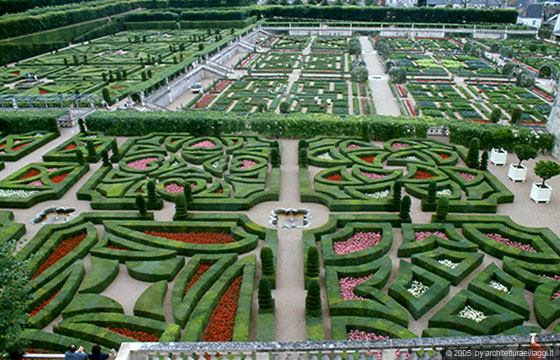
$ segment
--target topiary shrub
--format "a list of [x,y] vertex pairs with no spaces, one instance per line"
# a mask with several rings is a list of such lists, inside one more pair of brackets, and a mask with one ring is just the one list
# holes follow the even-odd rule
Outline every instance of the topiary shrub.
[[511,124],[518,124],[520,121],[522,117],[523,113],[521,109],[517,108],[515,108],[511,113],[511,121],[510,119]]
[[321,302],[320,285],[317,280],[313,279],[309,283],[307,287],[307,294],[305,304],[306,310],[306,314],[315,317],[321,317]]
[[179,193],[175,195],[175,213],[173,217],[173,220],[186,220],[188,215],[186,198],[184,193]]
[[399,217],[401,222],[411,222],[410,212],[411,206],[411,200],[410,196],[406,195],[402,198],[402,200],[400,206],[400,212]]
[[499,108],[495,108],[492,112],[490,116],[490,121],[494,123],[498,123],[502,115],[502,110]]
[[116,142],[111,142],[111,148],[112,154],[110,159],[112,163],[118,163],[120,159],[120,155],[117,143]]
[[314,244],[308,248],[307,253],[305,268],[305,275],[306,279],[310,279],[318,277],[320,272],[319,255],[318,249]]
[[306,149],[308,145],[307,141],[304,139],[300,139],[298,142],[298,151],[301,151],[302,149]]
[[76,153],[76,158],[79,164],[82,165],[84,162],[84,157],[83,153],[79,150],[77,150]]
[[400,209],[401,195],[402,189],[402,185],[400,181],[395,181],[392,188],[393,194],[392,202],[395,209]]
[[261,249],[260,253],[261,265],[261,270],[264,276],[265,275],[274,275],[275,273],[274,262],[274,255],[272,249],[268,246],[263,246]]
[[146,203],[144,198],[141,194],[137,194],[136,197],[135,202],[140,214],[142,215],[146,215],[147,214],[147,210]]
[[439,222],[445,222],[449,209],[449,199],[446,197],[441,197],[438,201],[436,209],[436,221]]
[[150,179],[147,184],[147,191],[148,203],[152,204],[157,203],[158,199],[158,197],[156,191],[156,185],[154,180],[152,179]]
[[545,181],[555,176],[560,175],[560,165],[554,161],[548,160],[550,161],[538,161],[534,169],[535,174],[542,179],[542,184],[539,185],[542,187],[546,187]]
[[274,303],[271,292],[271,284],[267,278],[261,278],[258,285],[258,299],[259,313],[269,313],[274,312]]
[[485,171],[489,168],[488,167],[489,156],[487,151],[484,151],[481,157],[479,169]]
[[280,156],[279,149],[275,147],[274,146],[271,150],[270,155],[270,160],[272,167],[276,167],[276,168],[280,166]]
[[279,109],[281,113],[288,113],[289,111],[289,105],[287,101],[282,101],[279,106]]
[[522,145],[516,145],[513,149],[516,155],[519,160],[519,163],[515,166],[518,168],[522,167],[522,161],[533,159],[537,157],[537,150],[531,146],[529,145],[524,145],[520,144]]
[[436,200],[437,188],[437,184],[434,180],[429,183],[427,197],[427,202],[430,204],[435,204]]
[[106,166],[110,167],[111,165],[110,161],[109,160],[109,156],[107,151],[105,150],[104,149],[101,153],[102,161],[102,166]]
[[299,167],[302,168],[306,168],[308,165],[307,149],[303,148],[298,153],[299,156],[298,157]]
[[475,169],[479,167],[479,158],[480,142],[478,138],[473,138],[470,143],[466,158],[466,163],[469,168],[473,168]]
[[95,149],[93,142],[94,141],[88,140],[86,141],[87,157],[88,162],[95,162],[97,161]]
[[185,181],[183,185],[184,191],[184,195],[186,202],[191,202],[193,201],[191,184],[189,181]]
[[87,132],[85,126],[85,122],[83,118],[80,118],[78,121],[79,130],[81,134],[87,135]]

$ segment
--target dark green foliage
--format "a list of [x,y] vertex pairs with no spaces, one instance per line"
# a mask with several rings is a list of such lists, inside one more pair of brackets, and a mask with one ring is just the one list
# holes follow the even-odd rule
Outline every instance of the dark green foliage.
[[362,141],[369,142],[370,142],[371,139],[370,138],[369,129],[367,123],[363,122],[361,126],[361,137]]
[[110,163],[108,154],[107,150],[102,150],[104,151],[101,151],[102,162],[102,166],[111,166],[111,163]]
[[76,158],[77,160],[80,165],[84,163],[84,156],[82,152],[78,150],[78,151],[75,152],[76,156]]
[[260,251],[261,269],[263,275],[274,275],[275,273],[274,262],[274,255],[272,249],[268,246],[263,246]]
[[272,167],[279,167],[280,165],[280,154],[278,148],[273,147],[271,150],[270,155],[270,159]]
[[4,353],[9,351],[20,350],[25,341],[20,336],[28,319],[27,309],[30,299],[30,289],[28,286],[29,277],[27,270],[26,262],[19,259],[14,255],[16,244],[16,240],[7,240],[0,243],[0,290],[0,325],[2,329],[2,333],[0,336],[0,353]]
[[112,154],[110,159],[112,163],[118,163],[118,162],[120,159],[120,155],[117,143],[116,142],[111,142],[111,148]]
[[399,215],[401,222],[411,222],[410,212],[411,206],[411,200],[410,196],[406,195],[402,198],[402,200],[400,206],[400,213]]
[[433,204],[436,202],[437,184],[435,181],[431,181],[429,184],[428,188],[427,201],[428,203]]
[[481,156],[479,169],[485,171],[488,169],[488,164],[489,158],[488,151],[484,151]]
[[258,285],[258,298],[259,312],[261,313],[274,312],[274,303],[272,298],[271,289],[271,284],[267,278],[261,278]]
[[191,183],[189,181],[185,181],[183,185],[184,191],[184,196],[186,201],[188,202],[192,202],[193,200]]
[[299,167],[302,168],[307,168],[308,164],[307,149],[303,148],[298,152],[299,162]]
[[522,117],[523,113],[521,109],[516,107],[513,110],[511,113],[511,121],[510,119],[511,124],[518,124],[520,121]]
[[313,279],[309,283],[307,287],[307,293],[305,307],[306,305],[306,314],[315,317],[321,317],[321,302],[320,285],[317,280]]
[[502,114],[502,110],[499,108],[495,108],[492,112],[490,118],[490,119],[493,123],[497,123],[500,119]]
[[519,161],[518,167],[521,167],[523,161],[536,158],[537,157],[537,153],[536,149],[529,145],[516,145],[513,149],[519,160]]
[[108,88],[103,88],[102,91],[102,96],[104,100],[109,106],[114,104],[115,102],[115,100],[111,97],[110,92]]
[[156,187],[155,183],[153,179],[150,179],[147,184],[147,191],[148,203],[153,204],[157,202],[158,201],[158,197],[156,191]]
[[392,191],[393,195],[392,202],[394,206],[398,209],[400,209],[401,196],[402,190],[402,185],[400,181],[395,181],[393,185]]
[[436,209],[436,221],[439,222],[445,222],[445,220],[448,214],[449,206],[449,199],[446,197],[441,197],[438,201]]
[[402,67],[393,66],[388,72],[391,78],[391,79],[394,83],[401,84],[406,82],[407,73],[405,69],[401,68]]
[[259,104],[258,102],[257,108],[257,112],[266,112],[268,110],[267,106],[264,102],[260,102]]
[[287,101],[282,101],[280,104],[279,109],[281,113],[288,113],[289,111],[289,105]]
[[359,39],[355,37],[350,40],[348,44],[348,50],[349,54],[353,55],[357,55],[361,54],[362,51],[361,46]]
[[473,138],[470,143],[467,154],[466,159],[466,163],[469,168],[477,169],[479,166],[479,158],[480,142],[478,138]]
[[59,133],[59,131],[57,121],[55,118],[49,118],[48,121],[48,129],[50,132]]
[[78,120],[79,130],[82,134],[86,135],[87,133],[85,126],[85,122],[83,118],[81,118]]
[[560,175],[560,165],[554,161],[548,160],[550,161],[538,161],[533,172],[542,179],[542,187],[546,186],[545,181],[555,176]]
[[184,193],[179,193],[175,195],[175,216],[174,214],[173,220],[186,220],[188,215],[186,198]]
[[319,256],[319,252],[317,247],[314,245],[309,247],[307,251],[307,255],[305,267],[305,276],[311,278],[318,277],[320,272]]
[[493,142],[493,148],[502,148],[508,151],[510,151],[513,145],[515,140],[515,136],[511,128],[512,127],[499,126],[497,130],[492,134]]
[[146,202],[144,198],[141,194],[138,194],[137,193],[135,203],[136,201],[136,205],[141,215],[146,215],[147,213],[147,211]]
[[86,143],[87,154],[87,158],[88,162],[96,162],[97,160],[95,148],[92,140],[87,140]]

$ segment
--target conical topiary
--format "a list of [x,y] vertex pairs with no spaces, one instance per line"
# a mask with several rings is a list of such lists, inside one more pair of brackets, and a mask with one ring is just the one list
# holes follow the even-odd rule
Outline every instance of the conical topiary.
[[449,206],[449,201],[447,197],[441,197],[437,203],[435,220],[438,222],[445,222],[446,218],[448,214]]
[[435,181],[431,181],[428,186],[427,199],[426,199],[429,204],[435,204],[436,200],[437,190],[437,185]]
[[179,193],[175,195],[175,214],[173,218],[173,220],[186,220],[188,215],[187,206],[187,204],[184,193]]
[[411,222],[410,212],[411,206],[411,200],[410,196],[406,195],[402,198],[402,200],[400,206],[400,212],[399,217],[401,222]]
[[137,194],[135,199],[136,205],[141,215],[146,215],[147,213],[147,209],[145,200],[143,196],[139,194]]
[[319,255],[318,249],[314,244],[308,248],[306,261],[305,268],[305,277],[311,278],[318,277],[320,272]]
[[271,285],[268,279],[264,277],[260,279],[258,286],[258,297],[259,313],[269,313],[274,311],[274,303],[271,292]]
[[306,314],[315,317],[321,317],[321,301],[320,286],[318,280],[312,279],[309,283],[307,287],[307,294],[305,302],[306,310]]

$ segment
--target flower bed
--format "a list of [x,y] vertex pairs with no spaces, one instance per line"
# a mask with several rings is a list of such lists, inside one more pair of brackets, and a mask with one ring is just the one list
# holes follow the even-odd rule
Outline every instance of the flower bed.
[[373,232],[358,232],[348,239],[344,241],[338,241],[333,243],[333,249],[335,254],[339,255],[361,251],[374,246],[378,244],[381,240],[381,233]]
[[[173,194],[182,193],[184,192],[184,187],[180,185],[175,183],[173,183],[166,185],[165,188],[166,191]],[[196,184],[194,183],[190,183],[191,189],[196,187]]]
[[201,341],[207,342],[214,341],[232,341],[235,322],[235,316],[237,312],[239,297],[241,293],[242,275],[232,282],[226,291],[221,297],[217,305],[214,309],[211,315],[208,323],[204,331]]
[[487,237],[501,244],[528,252],[536,253],[536,251],[532,246],[528,244],[524,244],[519,242],[513,241],[507,238],[504,238],[501,234],[495,233],[490,233],[486,234],[483,234]]
[[366,196],[371,198],[380,199],[386,198],[389,196],[390,192],[389,190],[382,190],[384,191],[380,191],[372,193],[365,193]]
[[365,157],[362,157],[361,160],[362,160],[369,163],[373,163],[375,159],[375,156],[369,156]]
[[476,178],[476,176],[468,173],[462,172],[458,172],[459,177],[460,176],[468,182],[471,181]]
[[374,275],[372,274],[362,277],[344,277],[339,279],[339,285],[341,297],[344,300],[365,300],[365,298],[358,296],[354,293],[354,288],[358,285],[370,279]]
[[355,144],[351,144],[346,148],[349,150],[354,150],[359,149],[362,147],[359,145]]
[[333,159],[328,152],[324,153],[323,153],[317,156],[317,158],[324,160],[333,160]]
[[210,94],[206,94],[200,99],[196,105],[196,108],[206,108],[209,104],[216,96],[217,95]]
[[393,150],[397,150],[403,148],[409,147],[410,145],[406,143],[399,143],[397,142],[392,144],[392,148]]
[[212,142],[208,140],[205,140],[194,144],[189,147],[191,148],[213,148],[217,146]]
[[450,196],[452,195],[452,191],[449,189],[442,189],[437,191],[436,192],[436,196]]
[[414,179],[428,179],[436,177],[432,173],[420,170],[417,170],[416,175],[415,173]]
[[19,180],[23,180],[39,175],[39,172],[35,169],[30,169],[27,173],[20,177]]
[[84,233],[77,235],[71,237],[63,240],[61,242],[57,247],[50,255],[41,265],[32,277],[32,279],[36,278],[39,275],[57,262],[79,245],[84,240],[88,233]]
[[134,161],[127,164],[128,167],[138,170],[144,170],[148,168],[148,164],[152,162],[157,160],[157,158],[155,157],[149,157],[151,158],[146,158]]
[[55,183],[53,184],[58,184],[64,180],[68,175],[70,173],[66,173],[50,178],[51,182]]
[[443,259],[438,261],[439,263],[451,269],[454,269],[460,264],[456,263],[455,263],[448,259]]
[[33,308],[29,314],[29,317],[32,317],[36,315],[43,309],[57,296],[60,291],[60,289],[58,289],[47,299],[43,301],[43,302],[34,308]]
[[198,244],[203,244],[207,245],[212,244],[223,244],[232,243],[236,241],[230,234],[225,233],[203,232],[188,232],[180,233],[164,232],[160,232],[147,230],[143,232],[148,235],[182,242]]
[[443,239],[448,240],[450,239],[444,233],[437,231],[434,232],[415,232],[415,241],[422,241],[426,238],[432,235],[434,235]]
[[226,80],[222,80],[218,82],[212,90],[212,93],[219,93],[223,91],[231,82],[232,81]]
[[258,164],[254,161],[250,160],[242,160],[242,166],[239,167],[239,169],[249,169],[257,165]]
[[481,311],[475,309],[468,305],[466,305],[458,314],[458,316],[464,318],[472,320],[478,323],[479,323],[488,317]]
[[8,189],[0,189],[0,197],[11,198],[27,198],[39,192],[35,190]]
[[139,342],[158,342],[160,338],[156,335],[147,333],[147,332],[137,330],[133,330],[126,328],[120,328],[106,327],[106,329],[110,331],[126,337],[134,339]]
[[429,290],[429,286],[428,286],[417,280],[412,280],[410,287],[406,290],[415,298],[420,298],[425,292]]
[[375,173],[366,172],[362,172],[362,176],[363,175],[371,179],[376,179],[383,178],[387,175],[383,175]]
[[497,281],[493,280],[491,280],[488,285],[496,290],[506,293],[510,294],[510,291],[507,286]]
[[332,175],[327,177],[328,180],[332,181],[336,181],[338,182],[343,181],[343,180],[340,174],[337,173],[337,174]]
[[388,340],[389,338],[388,336],[376,335],[376,334],[372,332],[368,332],[360,330],[350,330],[348,333],[348,340],[351,341],[362,341],[366,340],[369,341],[373,341]]
[[211,268],[211,264],[200,264],[199,268],[197,270],[190,279],[186,286],[184,294],[186,295],[188,292],[205,273]]

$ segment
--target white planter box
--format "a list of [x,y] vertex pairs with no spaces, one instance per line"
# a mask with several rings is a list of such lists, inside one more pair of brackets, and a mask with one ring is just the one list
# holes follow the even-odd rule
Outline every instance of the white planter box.
[[524,165],[520,165],[522,166],[518,168],[516,164],[510,164],[508,175],[509,179],[510,179],[515,182],[519,181],[524,182],[526,178],[527,170],[527,169]]
[[538,203],[542,202],[549,203],[551,196],[552,188],[548,185],[544,188],[541,187],[535,183],[533,183],[531,189],[530,198],[534,201]]
[[498,149],[492,148],[490,156],[490,161],[495,165],[506,165],[507,161],[507,151],[506,151],[502,149]]

